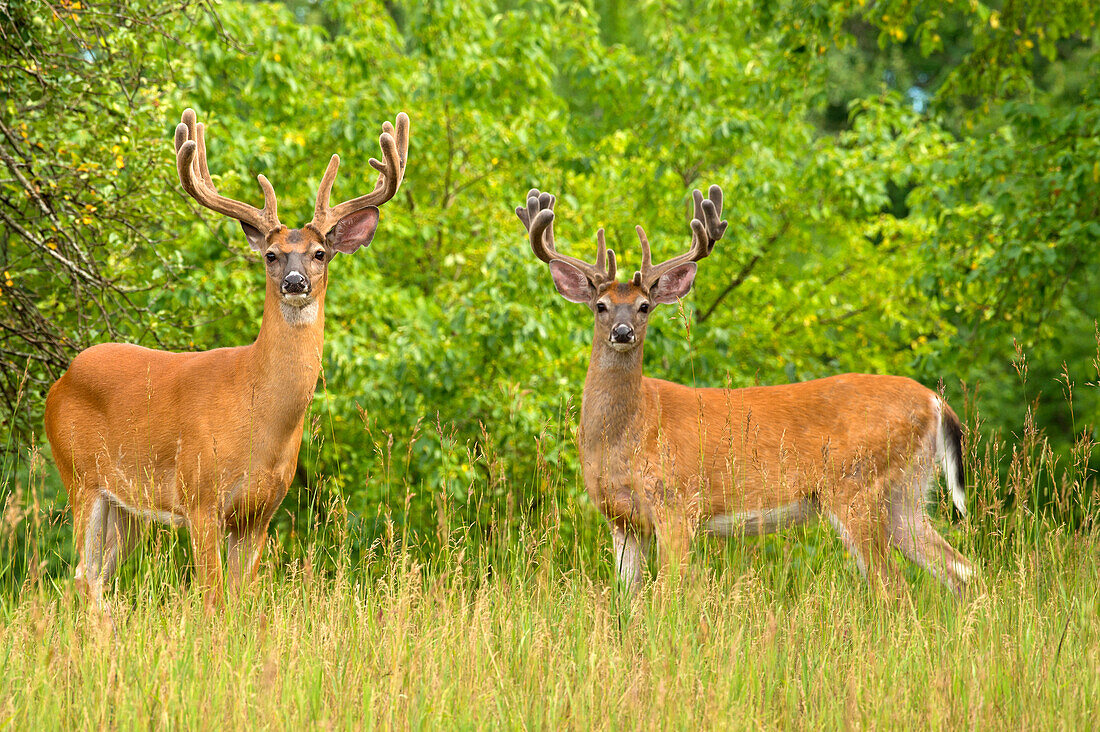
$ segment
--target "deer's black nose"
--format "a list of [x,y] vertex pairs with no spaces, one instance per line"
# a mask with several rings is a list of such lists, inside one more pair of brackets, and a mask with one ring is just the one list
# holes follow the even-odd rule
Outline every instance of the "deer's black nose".
[[634,339],[634,330],[630,325],[623,323],[619,323],[614,326],[611,332],[611,340],[618,343],[631,343]]
[[307,280],[303,275],[293,270],[285,276],[281,288],[284,293],[293,294],[298,294],[306,292],[307,286]]

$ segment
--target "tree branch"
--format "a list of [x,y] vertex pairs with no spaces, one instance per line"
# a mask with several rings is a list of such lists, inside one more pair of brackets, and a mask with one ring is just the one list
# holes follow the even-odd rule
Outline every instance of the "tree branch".
[[784,216],[780,228],[771,236],[765,242],[758,253],[753,256],[741,269],[697,320],[697,324],[702,324],[710,317],[725,298],[746,280],[766,251],[789,229],[790,223],[789,217]]

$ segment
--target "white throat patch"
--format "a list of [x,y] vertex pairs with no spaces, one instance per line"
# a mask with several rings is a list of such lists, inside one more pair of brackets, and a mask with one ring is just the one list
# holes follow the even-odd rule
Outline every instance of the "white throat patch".
[[280,308],[283,316],[288,325],[295,327],[312,325],[316,320],[318,313],[318,304],[316,300],[312,300],[307,304],[300,307],[288,304],[285,302],[280,302]]

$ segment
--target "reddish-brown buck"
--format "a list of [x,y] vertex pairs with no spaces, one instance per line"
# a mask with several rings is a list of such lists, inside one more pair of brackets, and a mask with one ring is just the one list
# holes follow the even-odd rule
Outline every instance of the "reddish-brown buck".
[[610,523],[619,577],[633,587],[642,581],[646,543],[655,535],[662,555],[677,565],[684,560],[691,536],[700,528],[720,534],[763,534],[821,514],[829,520],[865,575],[879,585],[893,574],[888,550],[892,545],[958,592],[972,575],[972,565],[935,531],[924,508],[934,484],[936,464],[943,465],[954,503],[961,513],[965,510],[961,464],[961,425],[955,413],[936,393],[905,377],[849,374],[789,385],[738,389],[694,388],[642,376],[642,349],[650,310],[660,303],[672,303],[690,291],[698,261],[709,255],[727,227],[721,219],[722,191],[713,185],[707,199],[696,189],[690,250],[661,264],[652,264],[648,240],[639,225],[643,265],[629,282],[617,282],[615,255],[606,247],[602,228],[597,234],[598,250],[594,265],[556,251],[553,234],[554,196],[532,189],[517,214],[527,229],[534,254],[549,265],[556,288],[569,301],[587,304],[595,315],[595,333],[583,395],[578,442],[587,492]]
[[254,576],[271,517],[283,499],[296,468],[306,412],[321,368],[329,263],[337,252],[351,253],[370,243],[379,219],[378,206],[393,198],[404,176],[408,142],[408,117],[399,113],[395,126],[385,122],[380,140],[384,160],[369,161],[380,173],[373,192],[330,208],[328,200],[340,160],[333,154],[321,183],[312,222],[294,231],[279,223],[275,193],[264,175],[258,177],[265,201],[262,210],[218,195],[208,171],[203,126],[188,108],[174,134],[178,174],[184,190],[203,206],[239,220],[251,247],[262,254],[267,268],[265,305],[259,335],[251,345],[191,353],[172,353],[112,342],[83,350],[49,391],[44,412],[47,435],[74,514],[74,537],[80,560],[75,576],[89,600],[109,615],[103,590],[136,542],[142,520],[151,519],[189,528],[198,585],[205,590],[208,607],[218,600],[222,583],[221,549],[227,533],[229,586],[234,587]]

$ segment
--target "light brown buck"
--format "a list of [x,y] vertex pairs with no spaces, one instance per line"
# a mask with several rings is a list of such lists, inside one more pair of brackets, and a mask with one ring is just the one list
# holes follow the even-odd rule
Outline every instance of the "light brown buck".
[[408,145],[408,117],[399,113],[395,127],[386,121],[380,139],[384,161],[369,161],[380,172],[374,191],[330,208],[329,199],[340,161],[333,154],[320,184],[313,219],[301,229],[289,229],[278,221],[275,191],[263,175],[258,177],[265,201],[262,209],[218,195],[208,170],[203,127],[189,108],[174,132],[178,174],[184,190],[205,207],[239,220],[251,247],[262,254],[266,268],[266,294],[261,328],[254,344],[194,353],[173,353],[117,343],[100,344],[82,351],[48,393],[45,411],[47,435],[73,511],[75,544],[80,557],[75,577],[90,601],[110,616],[103,589],[136,542],[143,519],[187,526],[192,544],[196,583],[204,590],[208,608],[219,600],[222,583],[221,550],[227,533],[229,586],[235,587],[254,576],[271,517],[284,498],[296,468],[306,411],[314,392],[321,365],[329,264],[338,251],[350,254],[371,241],[379,218],[378,206],[392,199],[403,179]]
[[587,494],[610,523],[619,578],[633,587],[642,581],[646,544],[655,534],[662,556],[675,564],[684,561],[690,537],[700,528],[721,534],[763,534],[822,514],[833,525],[865,576],[879,586],[893,574],[888,552],[892,545],[958,592],[973,573],[972,565],[935,531],[925,511],[938,463],[944,467],[954,504],[965,511],[961,465],[961,425],[955,413],[936,393],[905,377],[848,374],[788,385],[734,389],[690,387],[642,376],[642,347],[651,310],[659,304],[675,302],[691,289],[699,260],[708,256],[728,225],[721,219],[722,191],[713,185],[707,199],[696,189],[689,251],[662,263],[653,265],[647,236],[639,225],[642,265],[629,282],[616,282],[616,262],[599,229],[595,264],[558,253],[553,239],[554,196],[531,189],[524,207],[517,208],[535,255],[549,266],[557,290],[567,300],[588,305],[595,317],[592,351],[583,393],[578,442]]

